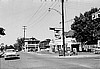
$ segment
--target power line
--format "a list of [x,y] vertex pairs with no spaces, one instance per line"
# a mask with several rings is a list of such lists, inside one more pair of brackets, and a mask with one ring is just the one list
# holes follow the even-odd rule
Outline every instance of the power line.
[[[33,20],[33,22],[28,25],[28,27],[31,26],[33,24],[33,22],[35,22],[38,21],[39,18],[41,17],[39,16],[40,12],[45,11],[43,10],[44,6],[46,6],[46,3],[42,6],[41,10],[38,12],[38,15],[34,17],[38,17],[38,18],[35,19],[35,20]],[[39,17],[38,16],[39,16]]]
[[[47,11],[43,12],[45,13],[45,15],[43,15],[37,23],[38,25],[38,23],[46,17],[48,13]],[[36,23],[32,24],[35,25]],[[46,13],[46,12],[47,12],[47,13]]]
[[[42,18],[45,18],[47,16],[48,12],[47,13],[48,9],[47,9],[38,19],[34,21],[36,23],[32,23],[28,26],[30,29],[33,29],[33,25],[35,26],[35,24],[39,24],[40,21],[44,19]],[[58,3],[59,2],[55,2],[53,3],[48,7],[47,8],[51,7],[55,7]],[[45,3],[46,3],[46,2],[45,1]],[[45,4],[45,6],[46,6],[46,5]],[[36,22],[36,21],[37,21],[38,22]],[[29,33],[30,33],[30,32],[29,31]],[[31,28],[31,27],[32,27],[32,28]]]
[[[34,24],[38,24],[47,14],[47,11],[46,11],[37,19],[39,20],[33,23],[29,26],[28,25],[29,28],[34,26],[36,25]],[[33,28],[31,28],[31,29],[32,29]]]
[[36,11],[26,23],[29,23],[33,18],[33,17],[37,16],[36,15],[43,6],[44,4],[43,2]]
[[[34,25],[38,24],[39,24],[39,23],[43,18],[47,16],[48,12],[46,13],[45,14],[38,22],[32,24],[31,26],[32,28],[28,27],[31,29],[29,30],[33,29],[33,25],[34,26],[37,27]],[[29,34],[31,34],[30,31]]]
[[57,1],[56,4],[51,8],[54,8],[58,3]]
[[[65,56],[65,43],[64,30],[64,22],[65,24],[64,19],[64,0],[61,0],[62,8],[62,32],[63,42],[63,46],[62,44],[63,48],[63,56]],[[66,48],[67,48],[67,47],[66,46]]]
[[[48,11],[48,9],[38,18],[38,22],[32,23],[32,25],[29,26],[33,27],[33,24],[36,27],[35,24],[39,24],[40,21],[43,20],[43,18],[45,18],[47,16],[48,13],[47,11]],[[52,7],[52,6],[55,7],[57,5],[57,3],[55,4],[55,2],[53,3],[47,8]],[[32,30],[33,28],[31,28]],[[54,6],[53,5],[54,5]],[[29,28],[30,28],[30,27]],[[30,33],[30,32],[29,33]]]
[[[43,16],[47,13],[45,12],[49,10],[48,9],[36,20],[34,21],[35,23],[34,24],[36,24],[36,22],[37,21],[39,22],[40,21],[45,17]],[[54,5],[54,4],[53,2],[50,6],[50,7]],[[34,23],[30,24],[30,26],[33,26],[33,24]]]
[[[33,9],[31,8],[26,8],[28,9],[24,9],[21,11],[15,11],[17,12],[12,14],[14,15],[21,14],[24,12],[25,14],[25,12],[30,10],[31,9],[33,12],[34,10],[33,11],[34,7]],[[18,27],[22,24],[25,22],[23,22],[20,24],[15,26]],[[21,20],[22,20],[22,19],[21,18]]]
[[71,20],[65,21],[65,23],[70,22],[75,20],[73,19],[69,19]]
[[66,11],[67,13],[66,8],[66,1],[65,3],[65,21],[67,17]]
[[[45,18],[48,13],[48,12],[37,22],[38,23],[44,18]],[[51,8],[53,8],[59,3],[57,3]],[[52,6],[51,4],[50,8]]]

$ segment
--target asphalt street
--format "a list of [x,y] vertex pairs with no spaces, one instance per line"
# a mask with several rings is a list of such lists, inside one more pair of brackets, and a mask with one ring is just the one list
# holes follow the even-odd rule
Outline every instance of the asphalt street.
[[50,57],[50,54],[49,56],[47,55],[38,55],[33,53],[33,54],[21,52],[20,55],[20,59],[11,59],[5,60],[4,58],[0,58],[0,69],[100,69],[100,57],[96,58],[60,58]]

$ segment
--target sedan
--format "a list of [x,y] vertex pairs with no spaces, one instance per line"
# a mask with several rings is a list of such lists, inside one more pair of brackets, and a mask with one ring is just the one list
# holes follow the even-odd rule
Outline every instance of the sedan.
[[17,58],[15,57],[19,58],[19,54],[13,49],[7,49],[4,54],[4,57],[5,59],[10,58]]
[[0,57],[3,57],[4,52],[0,51]]

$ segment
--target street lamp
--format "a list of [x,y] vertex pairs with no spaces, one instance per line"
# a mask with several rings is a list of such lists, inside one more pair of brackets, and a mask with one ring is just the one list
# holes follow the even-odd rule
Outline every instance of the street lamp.
[[54,10],[60,14],[61,15],[62,15],[61,12],[53,8],[49,8],[48,12],[49,11]]
[[62,32],[63,44],[63,56],[65,56],[65,43],[64,30],[64,0],[61,0],[62,6],[62,14],[57,10],[52,8],[49,8],[49,12],[51,9],[56,11],[61,15],[62,15]]

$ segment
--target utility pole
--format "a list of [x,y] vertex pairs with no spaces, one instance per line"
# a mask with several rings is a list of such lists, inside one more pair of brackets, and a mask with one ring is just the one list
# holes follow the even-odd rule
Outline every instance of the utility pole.
[[65,56],[65,43],[64,30],[64,0],[62,0],[62,29],[63,41],[63,56]]
[[26,27],[28,26],[23,26],[24,34],[24,46],[25,48],[23,48],[25,52],[25,49],[26,51],[25,42],[25,33],[26,35],[25,31],[26,33]]
[[26,30],[26,27],[28,26],[23,26],[24,32],[24,39],[25,41],[25,36],[26,32],[25,34]]
[[[62,5],[61,10],[62,10],[62,40],[63,40],[63,45],[62,46],[63,46],[63,56],[65,56],[65,37],[64,37],[64,2],[65,0],[61,0],[61,5]],[[44,0],[44,1],[47,1],[47,0]],[[55,2],[56,0],[54,0]],[[53,1],[53,0],[50,0]],[[50,10],[50,7],[49,10]],[[42,1],[42,0],[41,0]],[[66,0],[67,1],[67,0]]]

